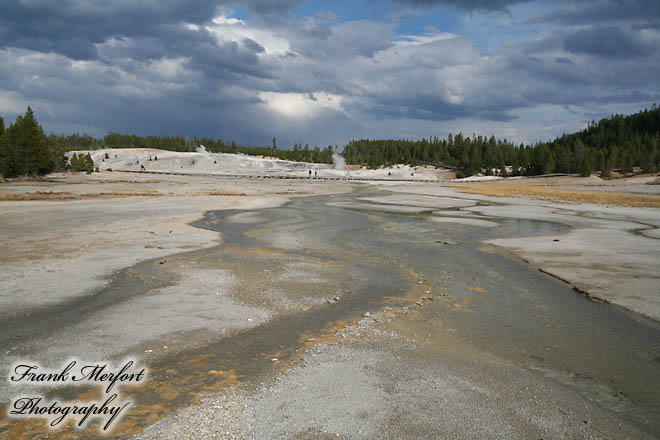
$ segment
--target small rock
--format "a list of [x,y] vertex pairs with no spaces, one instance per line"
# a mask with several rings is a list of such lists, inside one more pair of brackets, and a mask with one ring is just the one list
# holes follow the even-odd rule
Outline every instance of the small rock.
[[271,362],[276,362],[280,359],[276,358],[273,358],[272,357]]
[[371,313],[369,312],[364,313],[362,316],[365,317],[370,317],[371,315]]

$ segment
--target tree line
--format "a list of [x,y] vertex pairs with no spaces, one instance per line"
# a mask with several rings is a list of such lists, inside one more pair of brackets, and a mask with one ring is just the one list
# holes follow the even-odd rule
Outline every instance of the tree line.
[[273,146],[247,146],[238,144],[234,141],[226,141],[220,138],[171,136],[142,136],[111,133],[101,138],[96,138],[85,134],[61,135],[51,135],[47,137],[47,144],[55,151],[93,150],[97,149],[114,148],[122,149],[129,148],[148,148],[182,152],[194,152],[199,145],[203,145],[208,152],[242,154],[257,156],[268,156],[287,160],[318,163],[332,163],[332,153],[338,150],[336,146],[329,146],[322,148],[317,146],[311,147],[307,144],[303,147],[301,143],[296,142],[291,149],[282,149],[277,147],[275,138],[273,138]]
[[[474,135],[450,134],[445,140],[435,136],[418,140],[352,140],[344,146],[342,154],[348,164],[363,165],[373,168],[397,164],[421,165],[428,164],[444,166],[456,169],[458,176],[469,176],[480,172],[519,175],[535,175],[555,173],[578,173],[587,176],[597,169],[606,178],[614,168],[629,173],[637,166],[647,172],[657,172],[660,168],[660,109],[655,106],[629,116],[615,115],[589,124],[587,128],[576,133],[563,135],[550,142],[540,142],[533,145],[515,145],[507,140]],[[87,170],[91,167],[86,158],[70,163],[63,154],[68,151],[113,148],[150,148],[184,152],[194,151],[201,144],[211,153],[235,153],[274,157],[286,160],[319,163],[332,163],[332,154],[339,151],[338,146],[312,147],[297,142],[290,148],[279,148],[275,137],[271,146],[246,146],[221,139],[174,136],[142,136],[113,133],[97,138],[85,134],[59,135],[45,135],[29,106],[26,112],[5,130],[4,120],[0,117],[0,175],[6,177],[21,175],[38,175],[71,168]]]
[[468,138],[461,133],[455,136],[450,133],[446,140],[433,137],[416,141],[400,140],[353,140],[344,147],[343,156],[349,164],[358,164],[374,167],[392,165],[398,163],[417,165],[428,163],[442,165],[457,169],[459,175],[471,175],[481,172],[488,174],[495,172],[506,174],[507,165],[513,175],[538,175],[554,173],[578,173],[586,177],[598,169],[606,178],[614,168],[624,172],[632,172],[633,167],[639,167],[646,172],[652,173],[660,170],[660,109],[655,105],[651,108],[628,116],[617,115],[590,123],[586,129],[572,134],[565,134],[549,142],[540,142],[533,145],[515,145],[508,141],[474,135]]

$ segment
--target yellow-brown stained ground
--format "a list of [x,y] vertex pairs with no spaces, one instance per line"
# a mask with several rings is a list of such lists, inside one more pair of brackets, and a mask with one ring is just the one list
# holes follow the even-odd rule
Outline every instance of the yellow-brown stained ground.
[[[73,193],[65,191],[47,191],[25,192],[23,193],[15,192],[0,191],[0,201],[48,201],[77,200],[95,198],[134,197],[155,197],[168,195],[172,195],[175,193],[162,193],[149,188],[136,191],[119,190],[113,191],[106,191],[90,193]],[[192,196],[249,196],[241,192],[223,191],[207,191],[186,194]]]
[[547,185],[516,183],[498,183],[452,184],[459,192],[499,197],[520,197],[527,196],[551,202],[589,203],[605,205],[660,208],[660,196],[648,194],[636,194],[620,192],[606,192],[572,189],[562,189]]

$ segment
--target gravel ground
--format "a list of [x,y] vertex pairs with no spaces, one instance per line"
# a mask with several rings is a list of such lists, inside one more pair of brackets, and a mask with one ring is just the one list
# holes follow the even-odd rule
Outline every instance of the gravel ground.
[[[430,343],[418,332],[429,331],[415,318],[412,325],[393,324],[394,313],[388,311],[371,316],[339,332],[334,342],[319,344],[306,351],[304,359],[289,371],[256,387],[234,388],[220,394],[205,398],[202,404],[182,410],[179,414],[145,430],[137,439],[196,438],[257,439],[292,438],[398,439],[437,438],[473,439],[480,438],[651,438],[596,405],[554,382],[491,357],[476,356],[474,351],[450,335],[433,335]],[[434,342],[441,337],[445,340],[438,347]]]

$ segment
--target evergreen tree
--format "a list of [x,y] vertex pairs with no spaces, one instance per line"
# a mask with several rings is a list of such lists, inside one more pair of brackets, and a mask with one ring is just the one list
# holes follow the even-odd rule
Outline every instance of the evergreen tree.
[[541,145],[535,149],[532,161],[531,172],[530,174],[543,175],[552,173],[555,167],[554,157],[553,156],[550,149],[545,145]]
[[85,155],[78,155],[74,153],[71,158],[70,163],[70,169],[73,171],[84,172],[91,173],[94,169],[94,163],[89,152]]
[[9,177],[15,175],[14,168],[14,160],[13,151],[11,148],[9,140],[8,133],[5,129],[4,123],[4,119],[0,116],[0,177]]
[[71,156],[69,168],[73,171],[80,171],[81,169],[81,163],[79,158],[77,154],[73,152],[72,158]]
[[584,160],[580,165],[579,171],[581,176],[586,177],[587,177],[591,176],[592,170],[591,164],[589,160]]
[[611,176],[611,168],[608,161],[606,160],[604,165],[601,170],[601,178],[610,178]]
[[87,173],[91,173],[93,171],[94,167],[94,163],[92,158],[91,157],[90,153],[86,153],[88,154],[84,157],[84,169]]
[[13,148],[15,173],[23,175],[38,174],[44,174],[54,169],[54,162],[46,144],[46,138],[41,127],[35,118],[32,110],[29,106],[24,116],[17,116],[16,122],[9,127],[8,131],[10,147]]

